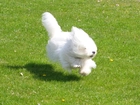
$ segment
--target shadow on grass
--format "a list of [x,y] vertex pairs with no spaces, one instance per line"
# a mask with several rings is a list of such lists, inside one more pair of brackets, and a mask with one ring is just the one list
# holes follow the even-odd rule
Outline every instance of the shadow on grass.
[[62,72],[54,70],[53,66],[46,64],[42,64],[30,63],[28,64],[27,64],[23,66],[8,66],[9,68],[14,69],[23,69],[23,68],[27,70],[31,73],[34,74],[34,78],[37,79],[43,80],[46,81],[60,81],[64,82],[71,81],[76,81],[80,80],[80,77],[77,76],[72,74],[65,74]]

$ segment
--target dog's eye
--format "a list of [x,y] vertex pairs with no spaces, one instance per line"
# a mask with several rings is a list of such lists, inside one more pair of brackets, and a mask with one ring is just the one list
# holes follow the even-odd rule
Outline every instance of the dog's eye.
[[85,51],[87,49],[84,47],[79,48],[81,51]]

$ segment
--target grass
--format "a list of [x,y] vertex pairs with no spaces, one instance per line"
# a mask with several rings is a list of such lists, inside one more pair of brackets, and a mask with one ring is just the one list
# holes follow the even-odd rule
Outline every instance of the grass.
[[[140,101],[140,71],[139,73],[140,65],[140,53],[139,55],[140,47],[140,20],[139,22],[140,14],[140,0],[100,0],[99,2],[96,0],[93,1],[89,0],[76,0],[72,1],[68,0],[32,0],[28,1],[22,0],[23,1],[15,0],[5,0],[0,2],[0,15],[1,19],[0,24],[0,72],[0,105],[71,105],[139,105]],[[92,71],[92,72],[89,76],[83,77],[78,74],[78,71],[74,71],[70,74],[63,70],[59,64],[55,64],[49,61],[49,59],[45,57],[45,47],[48,39],[47,34],[44,28],[41,24],[41,14],[46,11],[50,11],[57,19],[63,30],[70,30],[72,26],[76,26],[85,30],[95,41],[98,47],[98,53],[94,60],[97,62],[97,69]]]

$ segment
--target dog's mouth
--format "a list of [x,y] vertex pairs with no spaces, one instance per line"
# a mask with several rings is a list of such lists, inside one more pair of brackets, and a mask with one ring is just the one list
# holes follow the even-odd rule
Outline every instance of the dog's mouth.
[[83,58],[77,57],[74,58],[78,59],[82,59]]
[[91,58],[95,55],[91,55],[88,57],[92,57]]

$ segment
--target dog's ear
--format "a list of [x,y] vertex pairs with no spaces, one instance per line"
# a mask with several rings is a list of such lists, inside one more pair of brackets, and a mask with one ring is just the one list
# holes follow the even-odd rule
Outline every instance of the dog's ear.
[[85,33],[83,30],[74,26],[73,26],[71,30],[73,37],[79,37],[79,38],[83,36],[82,34]]
[[73,26],[72,27],[71,31],[74,32],[78,31],[79,29],[77,27]]
[[73,39],[74,39],[81,42],[87,41],[85,40],[90,38],[89,37],[87,33],[81,29],[73,26],[71,30]]
[[73,36],[75,36],[78,30],[78,28],[73,26],[71,30]]
[[89,37],[87,33],[83,30],[74,26],[73,26],[71,30],[71,31],[73,34],[73,36],[80,37],[84,37],[85,38]]
[[72,37],[73,41],[78,42],[79,42],[80,36],[79,32],[81,32],[79,30],[81,29],[77,29],[79,28],[73,26],[71,30],[72,34],[73,39]]

